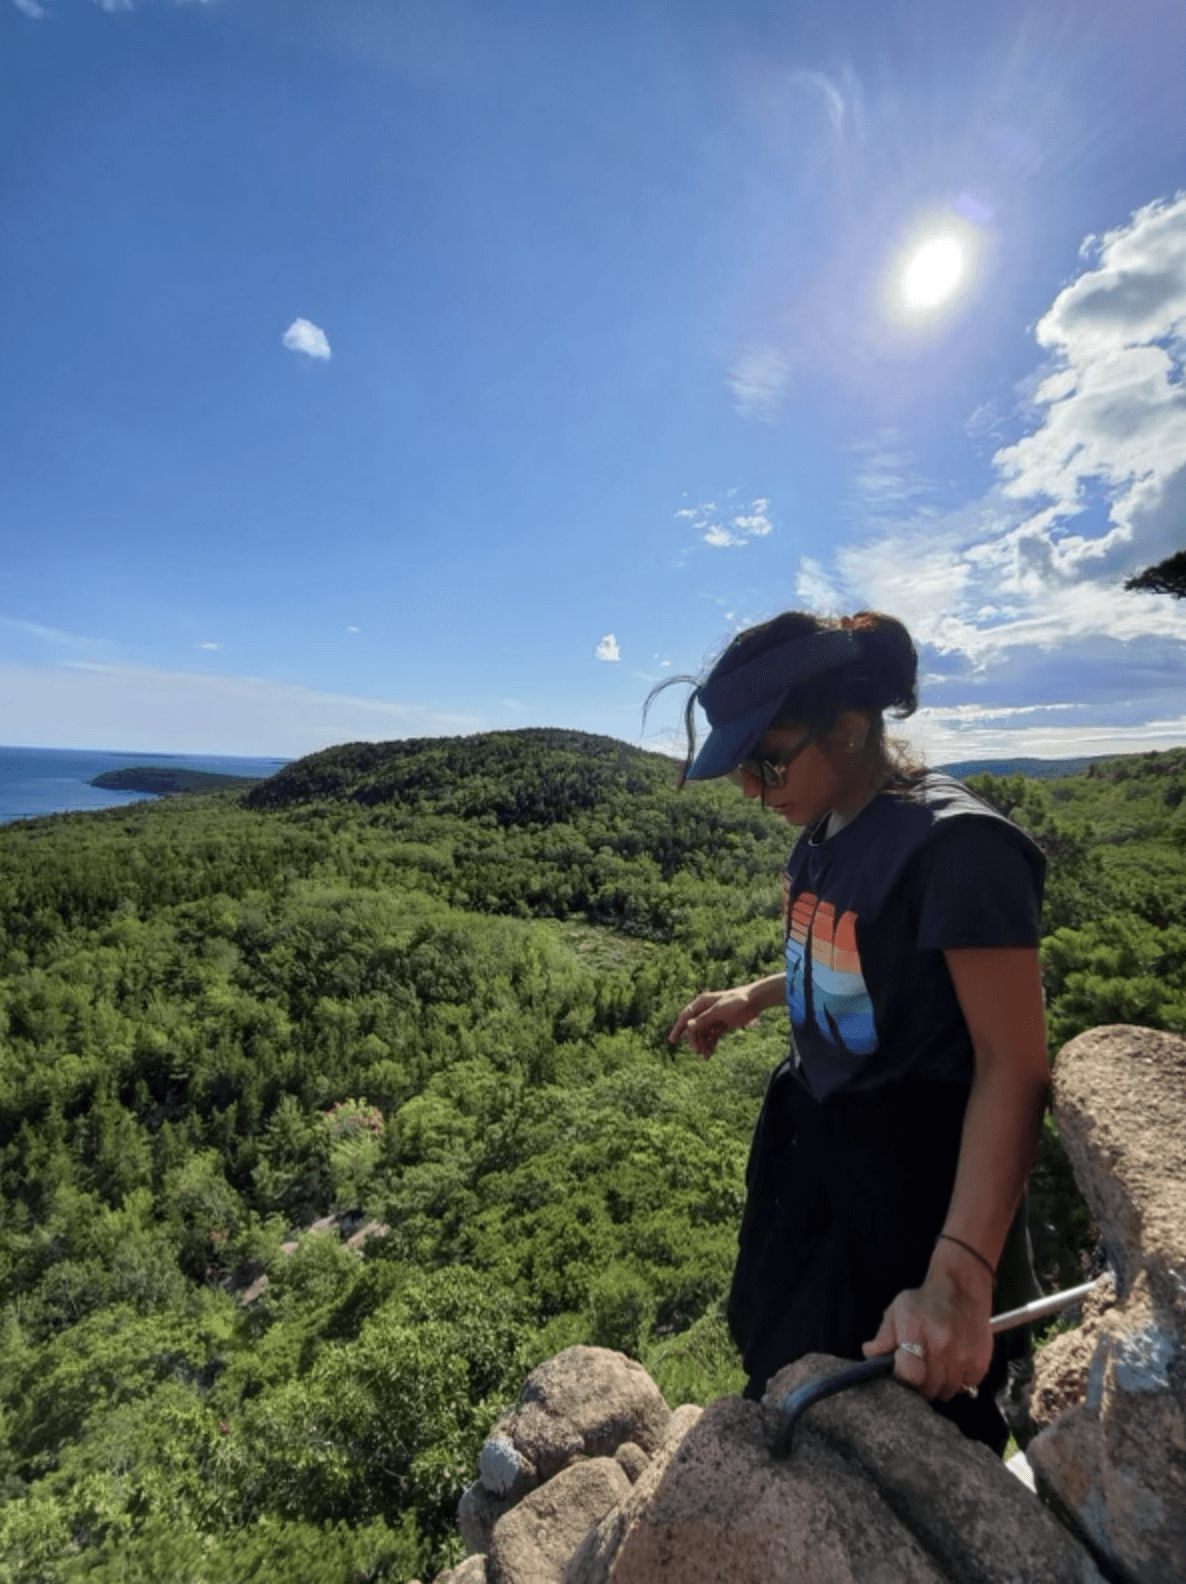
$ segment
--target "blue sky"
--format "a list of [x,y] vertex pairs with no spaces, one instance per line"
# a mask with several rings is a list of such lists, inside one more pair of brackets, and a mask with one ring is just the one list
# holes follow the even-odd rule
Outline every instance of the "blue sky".
[[[640,703],[657,678],[700,669],[738,626],[787,608],[887,610],[907,622],[921,650],[922,709],[897,731],[936,762],[975,756],[1125,752],[1186,742],[1186,602],[1121,590],[1125,577],[1186,545],[1186,16],[1178,0],[799,4],[725,0],[0,0],[0,741],[30,745],[294,755],[343,741],[558,724],[663,746],[680,713],[674,688],[640,737]],[[902,271],[935,238],[959,247],[963,275],[942,301],[906,304]]]

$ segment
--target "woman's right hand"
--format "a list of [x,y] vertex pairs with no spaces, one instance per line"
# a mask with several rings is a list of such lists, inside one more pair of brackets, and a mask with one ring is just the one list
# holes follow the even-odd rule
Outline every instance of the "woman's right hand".
[[755,987],[749,985],[724,990],[703,992],[682,1009],[667,1036],[671,1042],[677,1042],[682,1037],[686,1037],[693,1052],[707,1059],[712,1055],[722,1034],[728,1030],[745,1026],[757,1017],[762,1007],[753,1003],[750,993]]

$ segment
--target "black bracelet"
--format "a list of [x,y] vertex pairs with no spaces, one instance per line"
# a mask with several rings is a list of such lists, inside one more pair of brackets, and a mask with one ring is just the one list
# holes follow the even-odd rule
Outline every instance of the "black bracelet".
[[982,1254],[972,1246],[956,1236],[941,1231],[936,1240],[945,1239],[956,1244],[970,1254],[984,1266],[995,1281],[996,1270]]

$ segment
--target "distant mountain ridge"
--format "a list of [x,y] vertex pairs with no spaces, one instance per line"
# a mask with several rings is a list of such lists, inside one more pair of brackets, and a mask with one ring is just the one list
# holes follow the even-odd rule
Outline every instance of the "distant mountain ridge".
[[1085,773],[1090,765],[1098,764],[1120,757],[1140,757],[1106,754],[1097,756],[1059,759],[1045,759],[1032,757],[968,760],[937,765],[934,768],[961,779],[969,775],[985,773],[1000,777],[1021,774],[1028,777],[1059,777]]
[[[246,807],[274,808],[332,798],[365,804],[437,802],[443,794],[452,802],[520,818],[557,818],[557,804],[587,808],[609,782],[625,774],[626,784],[648,789],[678,766],[678,759],[607,736],[560,728],[541,727],[467,735],[342,744],[293,761],[245,794]],[[936,765],[935,769],[962,779],[975,774],[1052,778],[1086,774],[1091,766],[1125,756],[1101,755],[1051,759],[1023,756],[1004,759],[976,759]],[[500,795],[490,800],[493,783],[499,783]],[[532,774],[548,785],[531,783]]]

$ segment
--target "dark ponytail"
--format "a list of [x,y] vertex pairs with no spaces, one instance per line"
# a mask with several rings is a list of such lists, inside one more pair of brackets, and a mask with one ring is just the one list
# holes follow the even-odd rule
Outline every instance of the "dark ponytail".
[[857,659],[790,688],[771,725],[804,724],[823,737],[844,710],[862,710],[870,714],[870,743],[875,745],[887,786],[908,795],[929,770],[901,741],[885,739],[883,713],[888,710],[895,719],[906,719],[916,711],[918,656],[908,630],[898,619],[877,611],[862,611],[848,617],[829,618],[802,611],[789,611],[737,634],[703,678],[675,677],[660,684],[648,695],[643,716],[658,692],[675,681],[694,684],[685,709],[686,759],[680,783],[697,754],[694,709],[698,689],[712,677],[725,675],[792,639],[838,630],[852,631],[857,641]]

